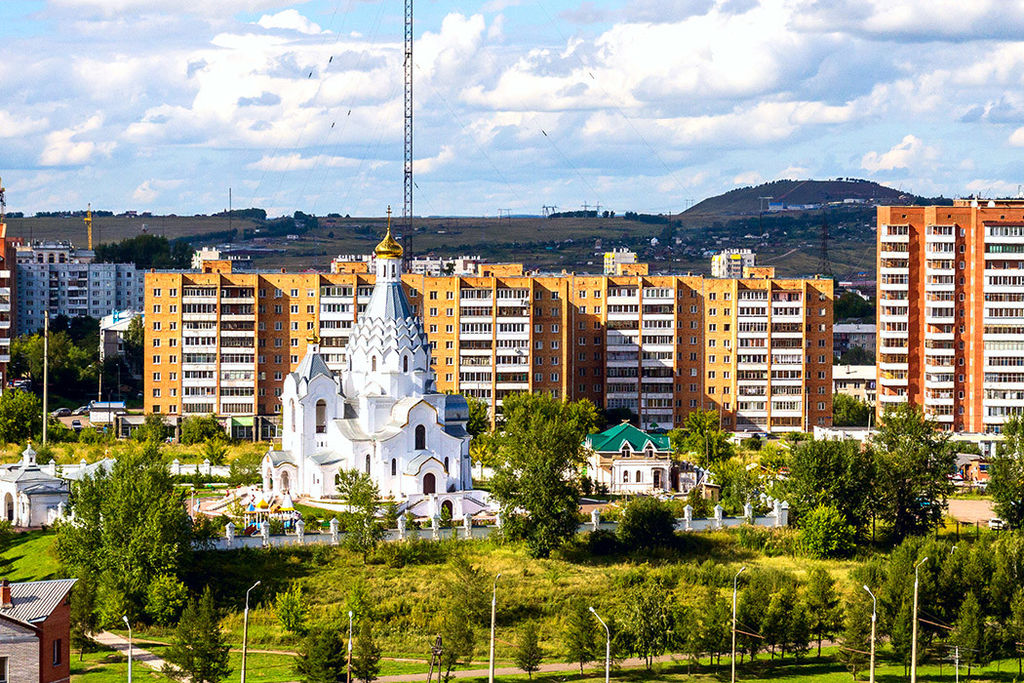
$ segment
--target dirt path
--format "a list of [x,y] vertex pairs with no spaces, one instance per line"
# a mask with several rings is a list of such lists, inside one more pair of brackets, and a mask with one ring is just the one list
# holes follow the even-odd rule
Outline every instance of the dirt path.
[[[546,673],[579,673],[579,666],[565,663],[540,664],[539,672]],[[377,679],[378,683],[411,683],[423,680],[424,675],[420,673],[383,676]],[[488,676],[488,668],[479,669],[459,670],[452,672],[452,678],[483,678]],[[495,676],[506,676],[523,675],[522,671],[515,667],[505,666],[495,667]],[[619,662],[618,667],[623,669],[644,667],[644,660],[637,658],[629,658]],[[686,660],[678,655],[664,655],[653,659],[657,663],[677,661],[682,662]],[[603,671],[603,660],[598,667],[592,664],[584,670],[591,670]]]
[[[129,649],[129,644],[127,639],[110,632],[104,631],[93,635],[93,639],[98,643],[104,646],[112,649],[127,656]],[[166,661],[132,643],[132,658],[133,662],[140,662],[150,668],[157,671],[161,671]]]

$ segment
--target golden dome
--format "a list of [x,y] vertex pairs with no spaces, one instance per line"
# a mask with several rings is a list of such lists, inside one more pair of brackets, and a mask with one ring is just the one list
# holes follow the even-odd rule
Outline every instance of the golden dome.
[[387,231],[384,237],[374,250],[377,258],[401,259],[403,254],[403,247],[391,236],[391,207],[388,205],[387,214]]

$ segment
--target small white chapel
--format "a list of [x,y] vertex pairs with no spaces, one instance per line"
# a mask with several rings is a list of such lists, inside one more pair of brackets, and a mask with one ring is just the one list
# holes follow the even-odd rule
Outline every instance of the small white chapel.
[[390,234],[390,207],[387,233],[376,249],[376,280],[371,299],[354,326],[347,345],[346,366],[339,375],[330,370],[314,338],[298,367],[285,378],[282,394],[282,437],[280,450],[271,449],[262,460],[263,491],[266,496],[323,499],[337,496],[336,477],[340,471],[355,469],[370,474],[384,498],[390,498],[412,514],[431,516],[445,508],[455,517],[487,509],[487,493],[472,491],[467,402],[462,396],[437,393],[431,364],[429,340],[402,287],[402,247]]

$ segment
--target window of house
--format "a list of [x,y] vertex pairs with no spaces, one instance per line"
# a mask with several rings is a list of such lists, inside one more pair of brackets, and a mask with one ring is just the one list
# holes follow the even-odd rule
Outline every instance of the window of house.
[[52,656],[52,662],[53,666],[60,666],[62,659],[62,639],[57,639],[53,641],[52,646],[53,651]]

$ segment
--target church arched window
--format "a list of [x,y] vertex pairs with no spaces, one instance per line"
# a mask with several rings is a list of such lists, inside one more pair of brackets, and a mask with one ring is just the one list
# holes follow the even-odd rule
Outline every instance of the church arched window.
[[315,429],[316,433],[326,433],[326,424],[327,420],[326,411],[327,406],[325,399],[321,399],[316,402],[315,410],[316,424]]
[[391,462],[391,474],[392,476],[396,476],[397,472],[397,460],[393,458]]
[[373,356],[371,360],[371,371],[376,372],[377,368],[377,360],[376,356]]
[[289,404],[289,409],[291,424],[291,430],[294,432],[296,429],[296,410],[295,403],[294,399],[290,399]]
[[426,449],[426,431],[424,425],[417,425],[415,432],[415,450],[422,450]]
[[370,474],[371,468],[371,458],[369,453],[365,457],[365,470],[366,474]]
[[629,474],[628,470],[623,470],[623,483],[629,483]]
[[444,460],[444,469],[445,473],[449,473],[449,458],[446,457]]
[[636,483],[641,483],[642,481],[642,471],[637,469],[636,474],[636,480],[635,478]]
[[630,449],[628,443],[624,443],[621,449],[621,456],[625,458],[630,457]]
[[409,370],[409,360],[408,356],[404,356],[403,359],[403,372],[408,372]]

